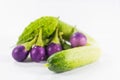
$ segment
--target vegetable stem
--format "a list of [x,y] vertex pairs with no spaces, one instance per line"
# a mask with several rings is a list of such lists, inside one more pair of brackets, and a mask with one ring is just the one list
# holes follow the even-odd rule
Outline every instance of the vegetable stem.
[[32,40],[21,45],[24,45],[26,50],[28,50],[28,51],[32,48],[32,44],[33,46],[36,41],[37,37],[36,35]]
[[39,46],[43,47],[44,45],[42,38],[42,29],[39,30],[38,38],[36,44],[38,46]]
[[59,36],[61,44],[62,44],[62,48],[65,50],[66,49],[70,49],[72,47],[68,44],[67,44],[65,40],[64,40],[62,36],[63,34],[63,32],[59,32]]
[[57,28],[54,36],[52,41],[53,43],[57,43],[60,44],[60,42],[58,36],[58,28]]
[[59,20],[59,28],[60,32],[63,32],[63,39],[67,40],[68,42],[70,38],[70,37],[73,33],[77,32],[77,31],[76,27],[75,27],[64,22]]

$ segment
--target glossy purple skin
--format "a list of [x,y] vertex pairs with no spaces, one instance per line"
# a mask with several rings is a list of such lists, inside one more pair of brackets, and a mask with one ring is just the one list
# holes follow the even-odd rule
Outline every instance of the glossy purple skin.
[[47,55],[50,56],[53,54],[62,50],[62,48],[60,44],[52,43],[50,43],[47,47]]
[[73,34],[70,38],[70,42],[72,47],[85,46],[87,42],[87,39],[85,35],[79,32],[77,32]]
[[25,50],[25,47],[21,45],[20,45],[16,47],[15,47],[12,52],[12,56],[15,60],[19,62],[23,62],[27,57],[29,52]]
[[30,52],[31,59],[36,62],[39,62],[45,60],[46,57],[45,48],[38,46],[34,46]]

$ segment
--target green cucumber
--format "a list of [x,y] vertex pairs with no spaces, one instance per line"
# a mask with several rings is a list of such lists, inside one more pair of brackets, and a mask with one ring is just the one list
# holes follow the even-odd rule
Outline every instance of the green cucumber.
[[68,71],[78,67],[86,65],[91,63],[97,60],[100,56],[101,52],[99,47],[95,45],[91,46],[88,46],[78,47],[70,49],[65,50],[58,52],[50,57],[49,57],[47,61],[48,61],[48,68],[52,71],[56,72],[57,73]]

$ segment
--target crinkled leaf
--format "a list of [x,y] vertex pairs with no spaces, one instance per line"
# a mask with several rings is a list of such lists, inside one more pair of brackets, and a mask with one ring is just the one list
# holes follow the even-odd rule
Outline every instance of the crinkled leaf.
[[40,28],[44,29],[43,30],[43,38],[44,40],[48,38],[55,30],[58,24],[58,18],[49,16],[46,16],[42,17],[29,24],[24,30],[22,34],[20,36],[18,40],[17,44],[21,44],[29,41],[33,39],[35,36],[36,35],[38,34]]

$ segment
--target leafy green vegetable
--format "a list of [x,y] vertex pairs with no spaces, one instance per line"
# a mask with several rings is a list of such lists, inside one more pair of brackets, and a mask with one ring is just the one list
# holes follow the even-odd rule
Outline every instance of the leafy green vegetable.
[[58,18],[49,16],[45,16],[43,17],[42,17],[29,24],[24,30],[22,34],[20,36],[18,40],[17,44],[21,44],[29,41],[33,39],[35,36],[36,35],[38,34],[40,28],[42,28],[44,33],[43,34],[43,39],[45,39],[46,40],[55,30],[58,24]]

